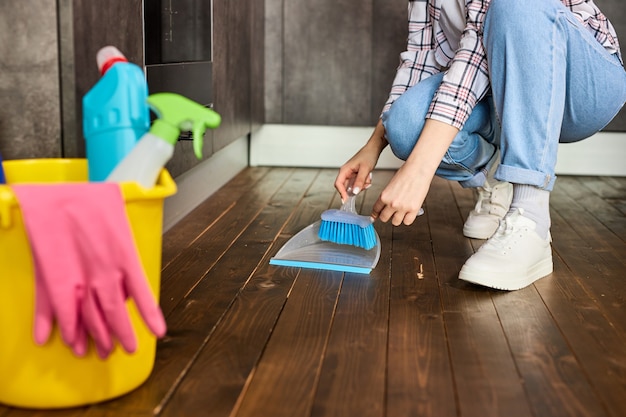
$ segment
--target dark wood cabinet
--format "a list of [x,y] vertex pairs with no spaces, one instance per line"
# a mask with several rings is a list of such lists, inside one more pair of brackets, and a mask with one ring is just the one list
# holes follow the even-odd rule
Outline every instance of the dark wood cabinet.
[[363,2],[352,0],[321,0],[314,2],[307,2],[283,0],[266,0],[266,95],[265,106],[267,123],[273,123],[342,126],[374,126],[385,101],[394,76],[399,54],[406,45],[407,30],[406,26],[407,0],[374,0]]
[[[624,7],[624,0],[595,0],[595,2],[607,16],[614,26],[621,44],[620,46],[623,57],[626,59],[626,7]],[[622,108],[622,109],[609,125],[604,129],[607,131],[611,131],[626,132],[626,109]]]
[[[374,126],[386,99],[399,61],[399,54],[406,48],[407,24],[407,0],[318,0],[314,2],[287,0],[266,0],[266,50],[268,61],[266,65],[266,122],[271,123],[342,126]],[[623,0],[595,0],[613,23],[622,42],[622,51],[626,43],[626,10]],[[605,130],[612,131],[626,131],[626,111],[622,111]]]
[[[208,130],[204,136],[203,160],[210,158],[213,154],[239,138],[244,137],[263,122],[263,43],[264,1],[250,0],[235,2],[224,0],[213,0],[213,9],[208,22],[195,22],[212,28],[212,57],[210,57],[212,73],[208,71],[206,81],[212,94],[212,106],[222,117],[222,124],[216,131]],[[65,36],[61,47],[62,61],[73,63],[62,70],[62,89],[69,96],[64,102],[64,156],[84,156],[84,144],[81,121],[81,98],[99,78],[95,62],[95,55],[99,48],[108,44],[115,45],[127,55],[129,61],[145,66],[144,45],[159,43],[158,39],[144,39],[143,24],[143,4],[141,0],[110,0],[105,7],[104,3],[61,0],[59,17]],[[166,166],[174,178],[202,162],[194,157],[191,140],[180,140],[176,145],[174,155]],[[186,82],[190,84],[199,82],[195,80],[169,80],[167,85],[180,86]],[[174,57],[176,62],[190,67],[198,62],[186,62],[180,57]],[[207,89],[206,85],[186,85],[184,89]],[[174,2],[167,7],[188,6]],[[160,35],[152,31],[146,35],[154,37]],[[202,30],[202,36],[206,36],[207,30]],[[202,56],[203,63],[207,59],[206,54]]]
[[225,0],[213,0],[213,7],[214,16],[213,27],[214,47],[213,54],[213,76],[214,108],[222,117],[222,125],[214,133],[214,150],[217,151],[236,139],[248,134],[251,129],[251,89],[252,83],[262,82],[262,74],[256,74],[253,81],[252,66],[252,15],[254,0],[235,1]]
[[[247,154],[239,139],[245,138],[264,122],[264,36],[264,0],[174,0],[170,1],[150,0],[160,5],[143,14],[143,7],[149,4],[139,0],[111,0],[105,4],[96,2],[87,3],[76,0],[59,0],[59,24],[62,29],[61,60],[64,64],[61,76],[63,96],[68,97],[63,102],[64,125],[63,146],[65,156],[84,156],[80,106],[82,96],[98,79],[95,63],[95,54],[102,45],[110,44],[118,46],[132,62],[146,66],[150,92],[165,91],[177,92],[206,105],[211,105],[222,117],[222,124],[218,129],[205,131],[202,160],[194,156],[192,140],[180,139],[175,146],[173,157],[165,166],[174,178],[182,180],[181,175],[189,173],[194,185],[181,186],[176,199],[169,199],[173,208],[171,218],[176,218],[205,192],[224,182],[223,173],[217,178],[206,178],[208,166],[219,165],[220,157],[214,154],[236,141],[240,142],[228,151],[231,158],[235,151],[237,162],[232,166],[239,166],[247,161]],[[164,19],[163,25],[176,25],[178,32],[168,33],[148,26],[144,32],[144,17],[155,15]],[[154,88],[151,77],[153,68],[166,70],[156,72],[157,77],[166,78],[175,75]],[[171,72],[170,63],[194,77],[179,76],[177,71]],[[162,47],[155,58],[147,47],[156,45]],[[202,46],[200,54],[196,56],[197,46]],[[193,188],[193,198],[189,196],[189,187]],[[168,19],[167,13],[173,14],[172,20]],[[205,101],[207,90],[211,98]],[[177,34],[177,39],[166,38]],[[212,46],[207,54],[207,45]],[[186,25],[196,25],[195,29]],[[189,46],[188,39],[194,44]]]
[[82,128],[82,98],[100,78],[96,62],[96,55],[99,49],[107,45],[114,45],[125,55],[129,62],[142,66],[144,62],[142,4],[142,0],[110,0],[105,3],[99,2],[88,2],[77,0],[60,0],[58,18],[61,30],[60,48],[61,72],[61,86],[63,125],[63,157],[85,157],[85,146]]
[[[222,116],[221,126],[214,131],[208,130],[205,135],[204,160],[238,139],[244,137],[263,123],[263,46],[264,2],[257,0],[232,1],[226,0],[213,0],[212,23],[212,99],[213,108]],[[174,156],[167,166],[168,170],[175,176],[188,170],[200,162],[193,156],[191,141],[182,140],[176,146]]]

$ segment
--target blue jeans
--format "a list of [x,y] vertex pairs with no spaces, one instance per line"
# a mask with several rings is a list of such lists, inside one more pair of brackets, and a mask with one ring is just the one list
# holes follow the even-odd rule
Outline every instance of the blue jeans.
[[[436,173],[443,178],[459,181],[464,187],[482,186],[488,169],[496,162],[496,150],[500,148],[500,163],[495,174],[496,179],[513,183],[533,185],[549,191],[553,188],[556,177],[554,173],[559,142],[573,142],[589,137],[603,128],[616,116],[626,100],[626,73],[617,56],[609,53],[559,0],[492,0],[485,21],[483,41],[487,56],[490,74],[491,90],[478,104],[446,153]],[[437,74],[422,81],[405,92],[382,117],[387,139],[395,155],[405,160],[415,145],[423,127],[430,102],[444,75]]]

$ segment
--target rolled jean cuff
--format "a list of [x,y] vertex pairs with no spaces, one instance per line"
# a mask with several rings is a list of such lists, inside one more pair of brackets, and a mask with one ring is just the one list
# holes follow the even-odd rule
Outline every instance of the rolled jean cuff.
[[522,184],[531,185],[547,191],[552,191],[556,179],[556,175],[552,175],[537,171],[516,167],[504,165],[501,164],[497,169],[495,174],[495,178],[500,181],[506,181],[515,184]]

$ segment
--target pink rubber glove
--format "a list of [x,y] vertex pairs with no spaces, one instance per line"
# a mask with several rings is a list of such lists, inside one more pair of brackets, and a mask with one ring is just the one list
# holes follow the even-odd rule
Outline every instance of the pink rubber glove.
[[140,263],[118,183],[70,183],[38,185],[14,185],[13,189],[19,201],[32,250],[35,265],[36,291],[34,334],[36,343],[43,344],[49,339],[53,321],[57,322],[63,339],[77,355],[85,355],[87,334],[93,338],[99,355],[104,359],[111,353],[116,338],[127,352],[135,352],[137,343],[125,303],[127,298],[132,298],[149,329],[158,337],[165,335],[166,327],[162,313],[151,291]]

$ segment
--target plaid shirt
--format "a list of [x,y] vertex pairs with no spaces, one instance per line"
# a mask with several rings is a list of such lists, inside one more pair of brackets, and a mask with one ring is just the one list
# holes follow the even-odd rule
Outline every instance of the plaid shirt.
[[[482,42],[483,24],[490,0],[410,0],[408,5],[409,15],[409,31],[407,51],[400,54],[400,62],[389,97],[382,112],[387,111],[393,102],[410,87],[431,75],[446,71],[442,83],[434,97],[426,117],[444,122],[461,129],[478,101],[482,99],[489,89],[488,69],[486,56]],[[597,40],[611,53],[617,53],[621,60],[617,35],[612,25],[591,0],[560,0],[594,35]]]

